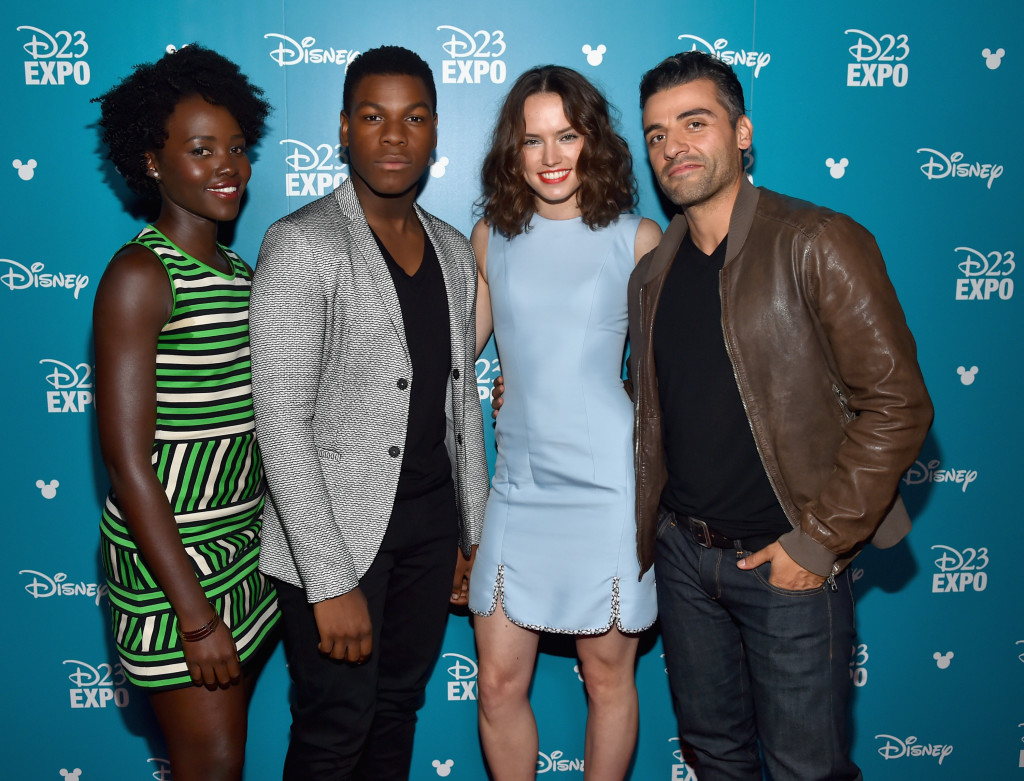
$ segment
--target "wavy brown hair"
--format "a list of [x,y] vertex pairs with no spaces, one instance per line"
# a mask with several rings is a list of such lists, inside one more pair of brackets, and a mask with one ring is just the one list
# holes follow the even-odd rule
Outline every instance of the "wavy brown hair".
[[560,96],[567,119],[584,140],[576,168],[581,185],[577,195],[584,223],[592,229],[607,226],[622,213],[636,207],[636,181],[632,172],[632,159],[627,143],[614,129],[610,115],[611,109],[603,95],[580,73],[564,67],[547,65],[534,68],[522,74],[512,87],[500,111],[493,133],[491,146],[482,167],[483,194],[479,202],[485,219],[508,239],[525,231],[535,211],[535,193],[526,182],[522,160],[522,151],[525,138],[524,108],[526,99],[535,94],[550,93]]

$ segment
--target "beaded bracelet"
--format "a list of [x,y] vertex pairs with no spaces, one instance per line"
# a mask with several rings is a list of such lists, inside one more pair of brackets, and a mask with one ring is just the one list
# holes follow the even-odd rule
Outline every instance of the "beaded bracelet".
[[220,617],[214,607],[214,616],[205,624],[196,630],[188,631],[183,631],[179,624],[178,629],[178,633],[181,639],[186,642],[196,642],[206,638],[216,630],[220,622]]

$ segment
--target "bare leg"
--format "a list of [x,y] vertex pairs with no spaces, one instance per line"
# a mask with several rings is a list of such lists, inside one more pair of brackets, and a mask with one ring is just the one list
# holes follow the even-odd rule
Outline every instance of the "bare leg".
[[195,686],[150,694],[150,700],[167,742],[172,773],[175,781],[237,781],[241,780],[245,751],[248,701],[251,687],[244,681],[225,688],[210,689]]
[[499,602],[493,614],[487,617],[477,616],[474,621],[479,664],[478,681],[479,731],[488,765],[496,781],[533,781],[537,767],[538,737],[536,722],[528,699],[529,689],[536,660],[539,636],[536,632],[515,625],[507,619]]
[[622,781],[626,773],[635,747],[638,725],[638,700],[635,682],[635,659],[639,637],[621,634],[615,627],[600,636],[582,636],[577,638],[576,645],[588,698],[588,711],[584,757],[584,778],[588,781]]

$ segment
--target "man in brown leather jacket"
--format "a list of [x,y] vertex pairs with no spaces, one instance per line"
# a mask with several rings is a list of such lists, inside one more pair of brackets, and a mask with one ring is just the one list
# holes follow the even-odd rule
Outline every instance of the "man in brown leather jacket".
[[655,566],[665,654],[682,741],[693,749],[700,781],[762,778],[762,759],[774,779],[859,779],[861,773],[849,757],[846,721],[850,681],[848,663],[854,639],[853,601],[847,564],[866,543],[891,547],[909,530],[909,518],[897,492],[898,480],[918,454],[933,415],[916,357],[916,346],[872,235],[846,216],[751,185],[743,174],[742,154],[751,145],[752,124],[744,114],[743,91],[731,67],[698,51],[672,56],[644,76],[641,86],[644,132],[651,164],[666,196],[680,208],[658,248],[640,261],[629,282],[630,380],[635,402],[638,552],[642,567]]

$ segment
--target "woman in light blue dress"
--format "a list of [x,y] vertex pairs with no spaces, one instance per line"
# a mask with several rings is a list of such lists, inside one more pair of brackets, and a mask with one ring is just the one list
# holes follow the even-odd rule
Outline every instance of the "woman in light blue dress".
[[493,331],[507,389],[496,425],[497,462],[483,531],[470,582],[470,609],[474,612],[479,661],[480,734],[494,779],[533,779],[539,740],[528,696],[541,631],[573,634],[589,701],[584,760],[586,780],[623,778],[635,745],[638,717],[634,667],[639,632],[655,622],[656,608],[653,572],[640,576],[636,553],[632,451],[632,405],[620,381],[627,329],[627,279],[636,261],[656,245],[662,232],[654,222],[625,213],[635,205],[635,186],[627,144],[613,130],[606,101],[584,77],[566,68],[547,66],[527,71],[513,86],[498,118],[491,149],[484,163],[484,216],[471,235],[479,266],[477,346],[480,351]]

